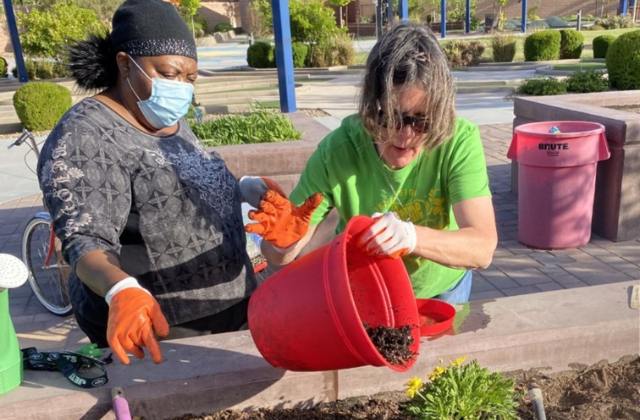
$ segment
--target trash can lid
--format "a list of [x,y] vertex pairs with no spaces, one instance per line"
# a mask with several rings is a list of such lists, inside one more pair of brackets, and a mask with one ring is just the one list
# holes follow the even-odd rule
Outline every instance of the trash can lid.
[[507,154],[509,158],[517,161],[521,164],[543,167],[568,167],[585,165],[608,159],[610,155],[605,135],[605,128],[602,124],[586,121],[546,121],[521,125],[515,128],[513,138]]

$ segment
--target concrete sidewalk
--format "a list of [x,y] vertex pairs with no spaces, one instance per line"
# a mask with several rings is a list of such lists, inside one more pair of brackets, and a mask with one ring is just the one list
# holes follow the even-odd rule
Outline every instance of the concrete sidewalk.
[[[511,124],[485,125],[480,127],[484,143],[498,225],[500,240],[492,265],[488,269],[475,272],[471,300],[478,300],[627,281],[640,279],[640,239],[616,243],[594,236],[589,244],[579,249],[548,251],[530,249],[517,242],[517,205],[516,196],[510,192],[510,163],[506,157],[506,151],[511,139]],[[22,347],[35,346],[41,349],[75,349],[87,341],[72,317],[62,318],[49,314],[38,302],[27,284],[10,292],[11,313]],[[40,196],[34,195],[0,204],[0,252],[21,256],[20,245],[22,230],[31,216],[41,209]]]

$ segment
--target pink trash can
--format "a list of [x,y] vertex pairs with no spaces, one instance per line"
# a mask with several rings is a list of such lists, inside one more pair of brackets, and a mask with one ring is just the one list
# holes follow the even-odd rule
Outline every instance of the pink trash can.
[[545,249],[557,249],[583,246],[590,241],[594,198],[597,162],[610,157],[605,135],[605,127],[600,123],[581,121],[544,121],[517,126],[507,155],[511,159],[518,162],[518,240],[528,246]]

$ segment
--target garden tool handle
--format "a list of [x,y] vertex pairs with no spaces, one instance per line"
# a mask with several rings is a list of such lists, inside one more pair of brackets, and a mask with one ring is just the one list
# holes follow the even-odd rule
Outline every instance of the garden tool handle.
[[111,389],[112,401],[112,406],[116,419],[117,420],[130,420],[132,419],[128,402],[124,396],[124,390],[120,387],[115,387]]

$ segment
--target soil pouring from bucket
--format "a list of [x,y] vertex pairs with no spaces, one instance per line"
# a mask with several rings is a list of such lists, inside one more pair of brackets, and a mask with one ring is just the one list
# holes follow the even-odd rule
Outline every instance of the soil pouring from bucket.
[[413,339],[410,326],[404,326],[397,328],[386,327],[384,326],[372,327],[364,324],[364,327],[371,340],[381,355],[390,363],[396,365],[401,365],[414,358],[417,355],[409,349],[414,340]]

